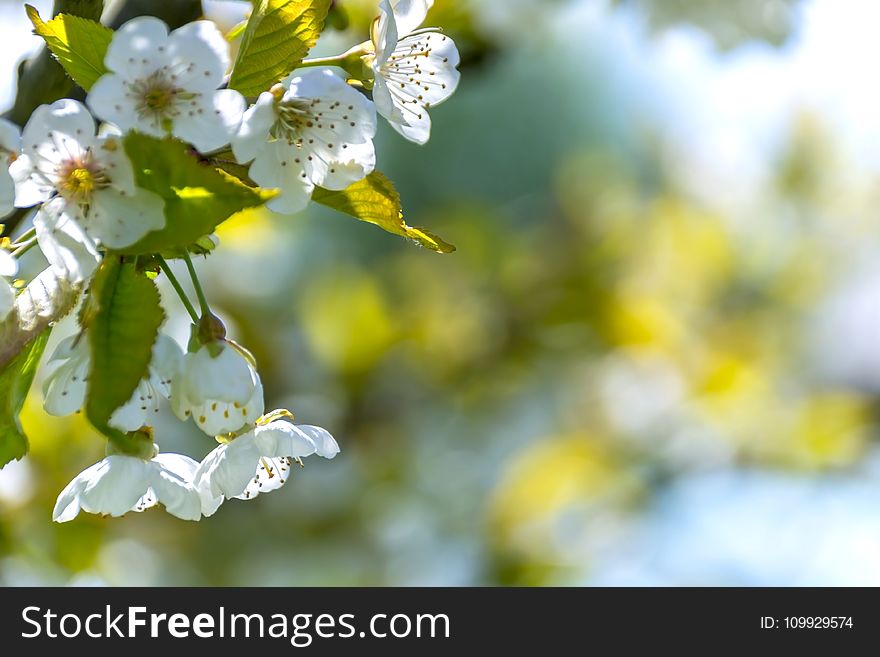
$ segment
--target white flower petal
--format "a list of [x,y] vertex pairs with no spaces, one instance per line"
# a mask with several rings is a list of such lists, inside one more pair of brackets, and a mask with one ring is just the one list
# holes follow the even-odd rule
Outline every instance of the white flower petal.
[[[120,516],[134,509],[139,500],[146,492],[150,485],[151,468],[148,462],[135,457],[119,455],[110,455],[97,464],[97,470],[91,473],[86,484],[79,493],[79,503],[83,511],[105,515]],[[80,475],[85,475],[91,468]]]
[[258,374],[245,356],[229,343],[221,345],[222,352],[214,359],[206,346],[193,353],[185,354],[179,373],[173,378],[171,399],[173,412],[182,420],[192,417],[199,428],[208,435],[216,436],[238,431],[247,424],[252,424],[263,412],[263,391]]
[[249,433],[237,438],[230,443],[219,446],[204,458],[195,477],[196,484],[200,489],[210,491],[211,495],[216,496],[222,495],[229,498],[242,494],[250,481],[254,476],[260,456],[253,441],[253,434]]
[[98,472],[102,467],[100,462],[91,466],[76,477],[62,490],[57,499],[53,511],[53,520],[58,523],[71,521],[76,517],[81,509],[79,498],[81,493],[93,474]]
[[252,424],[262,415],[263,407],[263,393],[262,386],[258,385],[250,399],[244,405],[236,402],[207,401],[200,405],[194,405],[190,407],[190,412],[197,426],[205,433],[210,436],[222,435],[238,431],[245,425]]
[[158,195],[137,187],[133,193],[125,193],[112,187],[94,192],[87,219],[89,231],[103,244],[111,249],[129,246],[151,231],[160,229],[165,225],[164,202]]
[[453,40],[442,33],[428,32],[403,38],[388,61],[381,65],[373,65],[376,72],[373,95],[378,112],[384,116],[399,133],[412,141],[422,144],[429,140],[431,123],[427,110],[449,98],[458,86],[460,75],[456,67],[459,62],[459,55]]
[[293,423],[283,420],[277,420],[263,426],[257,426],[254,431],[254,440],[261,455],[268,457],[305,457],[315,453],[318,448],[310,436],[298,429]]
[[[193,90],[210,91],[219,87],[230,64],[229,44],[213,22],[204,20],[189,23],[171,32],[167,45],[167,54],[173,63],[187,63],[187,75],[181,74],[181,85]],[[189,70],[188,64],[194,64],[193,68]]]
[[277,119],[274,96],[268,92],[263,92],[257,99],[256,103],[244,113],[239,130],[231,142],[232,149],[236,159],[241,163],[249,162],[266,149],[270,130]]
[[116,31],[109,46],[104,60],[107,68],[128,78],[135,78],[151,73],[156,67],[156,61],[161,48],[165,49],[168,36],[167,24],[157,18],[144,16],[129,20]]
[[88,344],[84,337],[74,344],[77,337],[73,336],[61,342],[47,365],[47,374],[43,382],[44,409],[52,416],[65,416],[76,412],[82,408],[85,400],[89,362]]
[[326,459],[333,459],[340,451],[337,441],[333,437],[328,431],[320,427],[312,425],[296,425],[298,429],[310,438],[314,443],[316,447],[316,453]]
[[73,283],[78,283],[88,279],[95,270],[100,259],[96,244],[76,221],[72,220],[65,214],[59,213],[60,203],[50,202],[43,205],[33,220],[39,247],[54,270],[61,276]]
[[433,4],[433,0],[391,0],[391,5],[397,27],[398,34],[402,36],[408,35],[419,27],[424,21],[428,11]]
[[0,250],[0,276],[7,277],[15,276],[18,271],[18,262],[8,251]]
[[146,425],[151,425],[153,416],[159,412],[160,407],[161,395],[156,391],[148,378],[143,378],[138,384],[130,399],[122,406],[116,409],[111,416],[109,422],[110,426],[125,432],[134,431]]
[[270,210],[285,214],[292,214],[300,211],[307,206],[314,188],[314,185],[305,172],[303,163],[307,155],[291,152],[292,148],[280,139],[269,144],[267,148],[255,158],[249,169],[249,176],[262,187],[280,189],[279,195],[268,201],[267,206]]
[[284,485],[290,477],[291,471],[292,459],[287,457],[264,457],[258,461],[256,471],[243,492],[235,497],[242,500],[252,499],[262,493],[266,493],[278,489]]
[[422,145],[426,143],[430,139],[431,125],[431,120],[426,111],[422,116],[414,121],[411,121],[407,124],[390,122],[391,127],[400,134],[412,142]]
[[[374,136],[376,126],[375,113],[369,100],[330,70],[322,69],[309,72],[290,78],[290,86],[284,96],[284,100],[303,99],[318,99],[321,103],[322,119],[328,125],[335,120],[340,125],[329,134],[336,134],[346,138],[345,141],[364,141]],[[336,109],[327,109],[332,104],[339,104]],[[348,126],[351,120],[356,121],[356,126]],[[343,115],[350,115],[349,119],[343,120]]]
[[179,518],[186,520],[199,520],[201,516],[202,505],[200,496],[194,485],[194,477],[199,465],[196,461],[184,455],[171,453],[164,453],[156,456],[151,462],[152,467],[150,482],[151,489],[160,503],[164,506],[167,512]]
[[0,168],[0,218],[4,217],[10,213],[15,207],[15,187],[14,182],[7,168]]
[[47,358],[47,364],[66,361],[76,356],[79,352],[80,346],[80,342],[77,335],[71,335],[61,340],[56,347],[51,356]]
[[338,159],[329,163],[328,169],[321,184],[324,188],[334,190],[341,190],[362,179],[375,169],[375,151],[372,141],[359,144],[349,144],[341,154],[345,159]]
[[48,200],[56,190],[51,181],[43,175],[35,175],[37,168],[33,160],[27,154],[23,154],[10,164],[8,171],[13,180],[15,187],[15,197],[14,202],[17,207],[30,207]]
[[[94,139],[96,126],[93,117],[82,103],[69,99],[61,99],[49,105],[41,105],[32,113],[22,134],[22,151],[31,156],[45,144],[51,144],[66,151],[75,150],[70,155],[82,153],[87,147],[91,146]],[[63,137],[63,141],[57,141]]]
[[73,519],[80,510],[105,515],[120,516],[130,511],[140,512],[159,503],[163,504],[169,513],[186,520],[199,520],[201,513],[201,500],[193,481],[198,464],[187,457],[177,454],[161,454],[149,461],[123,455],[112,455],[91,466],[75,477],[59,496],[53,514],[55,522],[65,522]]
[[380,74],[376,74],[374,82],[374,86],[372,91],[373,99],[377,112],[391,122],[403,122],[404,118],[402,110],[395,103],[394,99],[389,90],[387,80]]
[[201,152],[210,152],[228,144],[238,131],[246,105],[245,99],[239,92],[229,89],[210,92],[210,96],[191,101],[174,121],[173,133],[180,138],[191,143]]
[[151,370],[164,386],[170,386],[174,378],[179,373],[183,363],[183,353],[179,344],[172,338],[164,334],[159,334],[153,348],[153,352],[151,364]]
[[397,43],[399,37],[398,30],[392,7],[389,0],[381,0],[379,4],[380,13],[378,22],[372,35],[375,52],[376,60],[380,65],[384,63],[393,51]]
[[88,106],[95,115],[106,121],[110,121],[126,132],[140,123],[136,103],[127,92],[125,81],[120,75],[109,73],[104,75],[91,87],[86,100]]
[[184,365],[186,385],[186,392],[189,398],[198,403],[210,400],[220,400],[230,402],[238,401],[244,403],[250,398],[257,383],[255,372],[244,356],[229,344],[222,344],[220,353],[214,358],[207,347],[203,347],[194,353],[187,354]]
[[17,153],[21,147],[21,132],[18,126],[11,122],[5,119],[0,119],[0,149],[12,153]]
[[134,171],[131,163],[125,151],[121,137],[113,134],[107,134],[100,139],[100,145],[94,152],[96,162],[108,176],[114,189],[133,196],[137,190],[134,178]]

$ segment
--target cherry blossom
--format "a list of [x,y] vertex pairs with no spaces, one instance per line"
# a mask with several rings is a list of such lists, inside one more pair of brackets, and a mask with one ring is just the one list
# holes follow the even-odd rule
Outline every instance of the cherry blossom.
[[136,130],[158,137],[170,134],[190,143],[203,153],[215,150],[226,144],[237,130],[245,107],[244,97],[234,90],[220,88],[230,63],[228,43],[213,22],[201,20],[189,23],[169,33],[167,24],[154,17],[138,17],[127,22],[116,32],[106,54],[105,63],[110,72],[101,77],[90,90],[87,101],[95,115],[118,126],[124,131]]
[[249,171],[250,177],[261,186],[280,189],[280,194],[266,204],[270,209],[283,213],[292,213],[302,210],[307,204],[315,186],[340,190],[368,175],[375,168],[375,154],[372,140],[376,130],[375,109],[366,98],[329,70],[320,70],[287,79],[274,93],[264,92],[245,114],[240,130],[232,142],[233,152],[240,163],[252,161]]
[[434,0],[381,0],[379,16],[374,23],[371,35],[373,54],[370,64],[374,72],[373,100],[379,113],[386,118],[394,129],[409,140],[423,145],[430,138],[431,122],[428,110],[449,98],[457,88],[460,76],[456,68],[460,60],[454,41],[436,28],[417,29],[424,20]]

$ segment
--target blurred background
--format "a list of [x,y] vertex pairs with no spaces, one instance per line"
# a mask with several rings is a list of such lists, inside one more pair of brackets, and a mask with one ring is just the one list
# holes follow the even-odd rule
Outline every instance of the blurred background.
[[[270,408],[289,407],[300,421],[327,427],[343,447],[335,461],[311,460],[282,490],[250,502],[227,502],[212,519],[188,524],[157,510],[113,520],[84,515],[62,526],[50,522],[55,496],[75,474],[103,456],[103,445],[81,417],[51,418],[42,411],[39,378],[23,412],[32,454],[0,471],[0,580],[1,584],[260,585],[880,585],[880,339],[880,97],[875,64],[880,58],[880,4],[863,0],[437,0],[426,24],[444,26],[463,52],[461,87],[449,102],[432,110],[433,140],[415,147],[382,124],[377,141],[379,167],[398,184],[410,224],[427,227],[459,248],[445,257],[321,207],[290,218],[257,211],[237,216],[219,229],[220,249],[198,265],[209,296],[237,339],[256,353]],[[0,3],[0,32],[7,54],[0,76],[0,100],[8,106],[14,94],[13,56],[38,48],[18,2]],[[364,39],[375,0],[337,2],[350,27],[323,35],[317,53],[330,55]],[[156,428],[162,450],[202,457],[212,442],[167,414]],[[171,290],[165,290],[170,317],[166,329],[183,341],[187,322]],[[205,2],[207,13],[231,27],[242,3]],[[48,348],[73,329],[62,323]]]

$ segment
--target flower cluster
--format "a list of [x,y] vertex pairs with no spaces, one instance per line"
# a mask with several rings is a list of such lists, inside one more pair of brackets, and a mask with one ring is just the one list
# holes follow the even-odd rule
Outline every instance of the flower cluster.
[[[71,520],[80,510],[117,516],[130,511],[142,511],[162,502],[168,512],[183,519],[194,520],[213,514],[226,498],[248,499],[282,486],[289,477],[290,462],[315,453],[331,459],[340,451],[333,437],[322,428],[293,424],[291,413],[279,410],[263,416],[262,384],[249,356],[231,342],[219,341],[184,355],[175,340],[162,334],[154,345],[152,363],[128,402],[114,411],[109,424],[122,431],[146,430],[163,402],[169,400],[179,418],[194,418],[199,429],[223,442],[200,463],[182,454],[160,454],[155,446],[149,458],[115,453],[80,473],[60,495],[53,515],[56,521]],[[85,402],[90,357],[84,334],[62,340],[49,360],[43,391],[45,411],[53,415],[66,415],[79,411]],[[210,351],[220,351],[212,358]]]
[[[152,16],[132,19],[114,33],[104,56],[105,72],[90,87],[84,103],[67,98],[37,108],[22,129],[0,120],[0,215],[17,208],[31,211],[33,228],[16,242],[5,240],[0,251],[0,322],[9,315],[17,295],[9,280],[18,272],[17,255],[37,245],[57,276],[76,286],[87,287],[108,253],[140,252],[134,246],[172,222],[164,197],[139,185],[139,173],[125,147],[129,133],[180,140],[205,164],[219,166],[230,157],[246,169],[245,184],[276,190],[266,206],[280,213],[297,213],[307,205],[315,189],[342,190],[368,176],[376,167],[375,138],[378,114],[407,139],[423,145],[431,135],[429,109],[447,99],[458,85],[458,54],[453,41],[435,28],[419,28],[434,0],[381,0],[368,40],[337,57],[307,60],[282,80],[250,98],[229,87],[231,59],[228,40],[211,21],[199,20],[170,31],[166,24]],[[82,511],[116,516],[161,505],[171,514],[190,521],[213,514],[225,499],[250,499],[284,485],[294,464],[314,453],[330,460],[340,451],[331,434],[316,426],[294,424],[288,410],[264,412],[263,388],[252,354],[227,338],[225,329],[210,309],[186,248],[170,257],[184,258],[200,303],[197,313],[160,252],[129,261],[167,276],[194,321],[186,352],[171,337],[160,334],[153,344],[150,364],[128,401],[116,408],[107,422],[108,456],[79,474],[58,497],[53,519],[64,523]],[[47,362],[43,388],[45,411],[66,416],[87,407],[93,362],[88,312],[81,312],[78,334],[61,341]],[[200,462],[181,454],[161,453],[152,441],[154,419],[165,402],[181,421],[189,421],[220,444]],[[113,434],[139,437],[146,449],[119,449]]]

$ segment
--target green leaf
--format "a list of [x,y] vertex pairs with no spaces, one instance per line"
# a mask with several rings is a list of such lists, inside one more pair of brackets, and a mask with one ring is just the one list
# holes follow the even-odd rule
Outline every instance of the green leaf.
[[129,400],[141,379],[147,374],[154,344],[165,315],[160,305],[160,295],[153,281],[137,270],[134,264],[108,255],[103,261],[91,284],[90,297],[93,313],[87,334],[91,353],[91,364],[86,402],[86,416],[97,429],[111,437],[120,433],[107,425],[113,412]]
[[19,419],[19,415],[34,377],[39,362],[52,329],[46,329],[25,347],[0,373],[0,469],[14,459],[18,460],[24,456],[28,449],[28,440],[23,432]]
[[230,79],[229,86],[247,96],[255,96],[266,90],[297,68],[319,37],[330,6],[330,0],[257,0],[246,25],[239,52]]
[[217,225],[241,210],[261,205],[276,195],[276,191],[249,187],[236,178],[201,161],[190,153],[186,145],[171,138],[160,139],[132,132],[125,139],[125,148],[134,168],[136,184],[164,198],[166,224],[162,229],[151,232],[133,245],[120,250],[124,254],[139,255],[185,248],[214,231]]
[[35,34],[44,38],[47,46],[74,82],[86,91],[103,75],[108,72],[103,60],[113,36],[113,31],[97,22],[69,14],[59,14],[47,22],[43,21],[34,7],[26,4],[26,11],[34,27]]
[[366,222],[374,224],[389,232],[412,240],[422,246],[439,253],[452,253],[456,248],[423,228],[409,226],[404,222],[399,194],[390,180],[376,170],[369,176],[341,191],[335,191],[318,188],[314,189],[312,200]]

